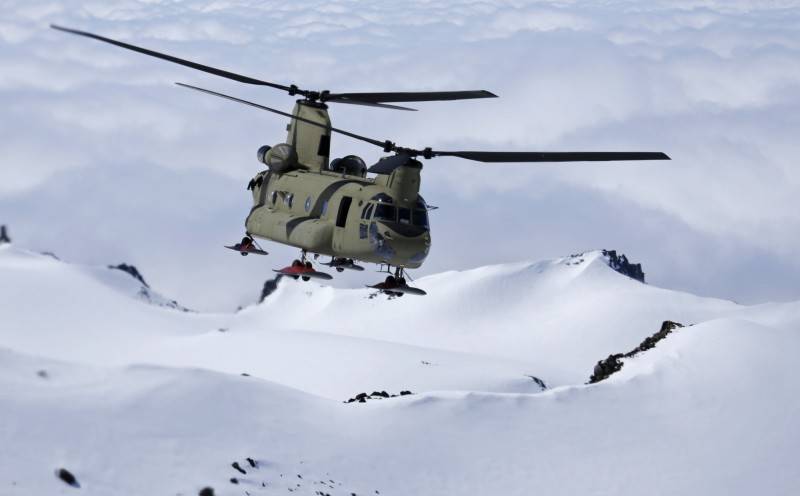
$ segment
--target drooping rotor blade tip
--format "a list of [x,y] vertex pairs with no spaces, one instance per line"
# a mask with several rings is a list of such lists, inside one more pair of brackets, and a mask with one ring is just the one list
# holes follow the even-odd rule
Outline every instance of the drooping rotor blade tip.
[[293,87],[262,80],[216,68],[138,46],[84,31],[73,29],[51,24],[51,28],[61,31],[89,38],[146,55],[164,60],[197,70],[240,82],[250,84],[270,87],[303,95],[305,95],[305,91]]

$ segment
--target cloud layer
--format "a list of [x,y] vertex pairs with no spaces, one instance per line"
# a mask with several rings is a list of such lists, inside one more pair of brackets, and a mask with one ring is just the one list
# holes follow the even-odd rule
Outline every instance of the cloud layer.
[[[47,29],[50,22],[87,29],[239,72],[280,82],[341,91],[487,88],[502,96],[494,101],[423,104],[417,114],[337,106],[332,114],[337,126],[415,146],[500,149],[661,150],[674,157],[670,164],[486,166],[441,159],[426,164],[422,190],[429,202],[443,207],[434,214],[434,250],[425,271],[467,267],[480,263],[547,257],[594,247],[617,248],[644,262],[652,281],[673,287],[750,301],[799,298],[800,207],[799,128],[800,92],[800,2],[464,1],[373,2],[337,1],[277,2],[248,1],[128,2],[70,1],[10,1],[0,14],[0,134],[0,222],[11,222],[20,239],[91,263],[128,256],[152,268],[154,284],[192,304],[208,307],[232,306],[252,298],[274,259],[259,267],[222,257],[217,245],[238,237],[248,206],[243,186],[255,170],[254,151],[262,144],[283,141],[285,122],[255,110],[181,91],[170,83],[183,80],[286,109],[292,102],[279,92],[248,87]],[[190,248],[193,274],[215,278],[215,288],[197,288],[173,254]],[[373,161],[380,154],[343,139],[333,142],[334,154],[358,153]],[[292,253],[275,248],[276,258]]]

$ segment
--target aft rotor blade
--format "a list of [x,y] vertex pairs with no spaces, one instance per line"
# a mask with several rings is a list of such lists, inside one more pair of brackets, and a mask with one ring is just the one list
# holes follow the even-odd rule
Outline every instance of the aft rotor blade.
[[572,162],[595,161],[630,161],[653,160],[672,160],[666,154],[659,152],[502,152],[480,151],[432,151],[431,156],[453,156],[469,160],[492,163],[513,162]]
[[[333,100],[332,103],[340,103],[357,105],[375,107],[390,109],[398,110],[411,111],[417,111],[417,109],[407,107],[370,102],[365,101],[347,100]],[[326,100],[326,102],[330,102],[332,100]]]
[[271,87],[292,93],[294,92],[303,93],[295,87],[288,86],[261,80],[208,66],[151,50],[91,33],[51,24],[50,27],[57,30],[97,40],[147,55],[165,60],[201,71],[244,83]]
[[332,93],[326,96],[326,101],[346,102],[347,100],[354,101],[378,103],[395,102],[408,102],[441,101],[486,98],[494,98],[498,96],[486,90],[472,90],[470,91],[443,91],[421,92],[363,92],[341,93]]
[[336,128],[327,126],[323,124],[285,112],[242,99],[187,84],[176,82],[176,85],[226,99],[264,110],[325,129],[329,129],[334,132],[359,140],[369,143],[382,148],[387,148],[387,142],[377,140]]

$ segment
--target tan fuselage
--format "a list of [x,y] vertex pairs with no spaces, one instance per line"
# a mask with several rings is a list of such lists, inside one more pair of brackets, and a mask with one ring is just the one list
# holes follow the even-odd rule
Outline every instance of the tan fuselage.
[[[383,263],[398,267],[417,268],[423,263],[429,251],[431,242],[426,207],[419,194],[421,164],[415,160],[394,170],[391,174],[368,178],[328,170],[330,131],[294,119],[288,129],[287,143],[293,146],[297,153],[298,167],[279,173],[267,169],[254,176],[252,192],[254,205],[244,224],[249,235],[297,247],[308,252],[375,263]],[[330,126],[325,105],[310,105],[298,102],[293,113]]]

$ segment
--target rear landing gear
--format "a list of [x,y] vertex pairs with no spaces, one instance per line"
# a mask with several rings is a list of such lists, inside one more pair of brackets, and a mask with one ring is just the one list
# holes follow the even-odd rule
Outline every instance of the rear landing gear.
[[254,239],[248,236],[246,236],[242,238],[242,240],[239,245],[240,253],[243,257],[248,255],[248,251],[254,247]]
[[383,293],[392,296],[401,297],[405,294],[425,295],[426,292],[418,288],[411,287],[407,284],[403,267],[395,267],[393,274],[390,266],[386,269],[389,274],[382,283],[379,283],[368,287],[380,290]]
[[304,281],[308,281],[313,278],[327,280],[332,279],[331,275],[321,272],[315,270],[311,261],[307,260],[307,255],[305,251],[302,251],[300,259],[295,259],[290,266],[279,270],[275,270],[275,272],[285,276],[291,277],[296,280],[301,279]]
[[246,256],[249,254],[267,255],[268,253],[259,246],[255,241],[252,236],[248,234],[242,238],[241,242],[228,246],[224,246],[227,248],[239,252],[242,256]]

